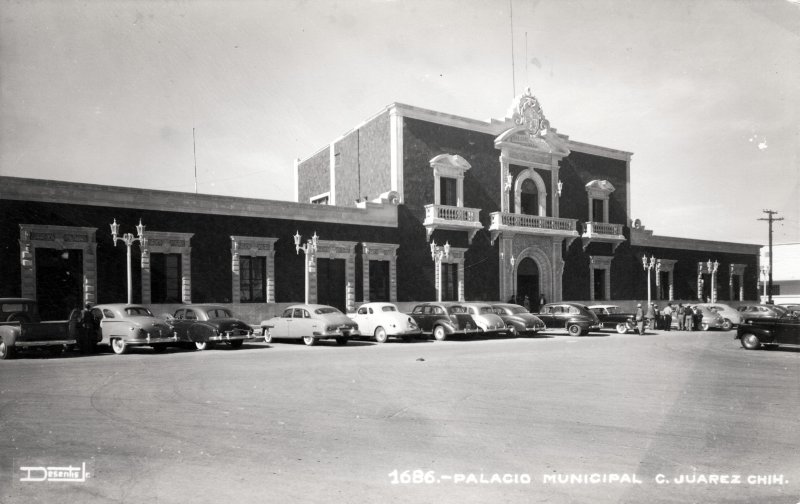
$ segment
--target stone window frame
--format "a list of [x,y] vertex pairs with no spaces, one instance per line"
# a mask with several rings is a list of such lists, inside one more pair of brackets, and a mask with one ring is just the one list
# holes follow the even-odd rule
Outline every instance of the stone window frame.
[[150,260],[152,253],[167,254],[181,253],[181,297],[182,303],[187,304],[191,303],[191,239],[195,233],[187,233],[156,231],[146,231],[147,247],[142,250],[141,261],[141,276],[142,304],[152,304],[152,284]]
[[594,301],[596,298],[594,283],[594,274],[595,270],[602,270],[606,272],[606,281],[604,287],[604,300],[608,301],[611,300],[611,264],[615,256],[589,256],[590,260],[589,278],[590,286],[590,300]]
[[665,301],[674,301],[674,267],[678,260],[670,259],[659,259],[659,263],[660,265],[658,269],[659,272],[656,276],[656,299],[661,301],[660,294],[660,272],[668,272],[669,292],[668,299]]
[[528,167],[519,173],[514,182],[513,188],[514,192],[514,213],[518,214],[522,214],[522,186],[525,181],[530,180],[536,185],[537,191],[538,216],[547,216],[547,189],[543,179],[539,173],[532,167]]
[[[747,265],[743,264],[731,263],[729,266],[729,299],[732,300],[740,301],[744,300],[744,275]],[[739,277],[739,292],[734,294],[733,285],[733,280],[734,276]],[[733,295],[737,293],[737,297]],[[736,297],[739,299],[734,299]]]
[[[231,242],[232,294],[231,299],[233,303],[241,303],[241,292],[240,259],[242,256],[249,257],[266,257],[266,273],[265,277],[266,287],[266,303],[275,303],[275,266],[274,261],[275,251],[274,246],[279,238],[265,237],[241,236],[230,236]],[[254,304],[254,302],[249,302],[245,304]]]
[[[588,201],[588,222],[609,223],[609,202],[611,194],[615,191],[615,187],[611,183],[606,180],[601,180],[597,179],[591,181],[585,185]],[[593,200],[601,200],[603,203],[603,214],[599,220],[594,214]]]
[[317,270],[316,263],[318,259],[345,259],[345,299],[346,309],[349,313],[355,311],[355,248],[358,242],[331,240],[318,240],[316,251],[309,260],[309,303],[313,304],[317,302],[318,297],[317,282]]
[[393,303],[397,301],[397,275],[396,266],[398,245],[394,244],[371,242],[362,242],[362,282],[363,302],[370,302],[369,294],[370,290],[369,265],[369,261],[389,261],[390,265],[390,276],[389,280],[390,284],[389,301]]
[[462,157],[458,155],[444,154],[440,154],[430,160],[430,165],[433,170],[434,180],[434,205],[442,205],[440,190],[442,177],[452,178],[456,179],[456,194],[457,200],[456,207],[464,207],[464,194],[463,183],[465,174],[472,166]]
[[[449,256],[434,259],[435,263],[434,272],[434,282],[437,301],[442,301],[443,283],[441,263],[457,264],[457,302],[465,302],[465,254],[468,248],[460,248],[451,246],[449,250]],[[441,250],[441,245],[436,248]]]
[[96,237],[97,227],[85,227],[27,224],[19,224],[20,230],[21,297],[37,299],[36,284],[36,248],[43,248],[61,250],[72,250],[76,249],[82,251],[82,268],[83,272],[82,287],[83,304],[90,302],[96,304],[97,272],[97,261],[96,257],[97,247]]

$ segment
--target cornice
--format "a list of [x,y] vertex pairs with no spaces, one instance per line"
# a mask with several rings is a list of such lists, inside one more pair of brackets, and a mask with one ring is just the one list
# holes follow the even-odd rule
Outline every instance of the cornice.
[[651,230],[638,230],[632,227],[631,232],[631,246],[687,250],[694,250],[706,252],[729,253],[752,255],[757,255],[761,245],[730,242],[724,242],[653,235]]
[[0,176],[0,199],[9,200],[80,205],[115,208],[145,209],[171,212],[220,215],[333,223],[345,223],[363,226],[397,227],[397,206],[392,204],[380,205],[369,205],[365,208],[344,207],[238,197],[110,186],[49,180]]

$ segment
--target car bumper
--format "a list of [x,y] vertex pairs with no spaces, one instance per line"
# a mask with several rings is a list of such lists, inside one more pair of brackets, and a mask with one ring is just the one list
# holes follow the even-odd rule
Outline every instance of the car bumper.
[[230,333],[226,333],[215,336],[209,337],[207,341],[215,342],[238,341],[236,340],[247,341],[251,341],[256,339],[256,335],[246,333],[244,334]]
[[39,341],[20,341],[18,340],[14,342],[14,346],[19,347],[28,347],[49,346],[66,345],[70,345],[77,344],[77,340],[71,339],[61,340]]
[[361,336],[360,330],[337,330],[335,331],[315,332],[313,335],[314,337],[319,339],[326,338],[337,338],[344,337],[348,338]]
[[144,346],[158,344],[164,344],[175,343],[179,341],[178,336],[164,337],[152,337],[148,336],[144,338],[136,338],[124,339],[125,345],[136,346]]
[[388,336],[397,337],[408,336],[419,335],[422,333],[421,329],[417,328],[415,329],[411,329],[403,331],[398,331],[390,332],[386,331]]

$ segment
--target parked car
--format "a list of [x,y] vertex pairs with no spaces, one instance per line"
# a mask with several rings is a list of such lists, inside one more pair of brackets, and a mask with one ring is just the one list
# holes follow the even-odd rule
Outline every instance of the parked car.
[[[702,318],[698,330],[707,331],[711,329],[724,329],[725,325],[725,319],[717,312],[711,309],[707,306],[703,304],[697,304],[693,305],[687,305],[684,307],[694,309],[695,305],[701,310]],[[674,316],[672,325],[677,328],[677,320]]]
[[610,328],[615,330],[621,334],[636,330],[635,319],[635,313],[630,313],[622,312],[618,305],[613,305],[608,304],[604,305],[591,305],[586,308],[595,313],[599,320],[602,328]]
[[746,318],[778,318],[783,315],[789,313],[788,309],[779,305],[763,304],[749,304],[745,305],[742,305],[737,308],[740,313],[743,321]]
[[416,305],[410,314],[424,334],[431,334],[438,342],[446,339],[448,335],[474,333],[479,330],[465,306],[459,303],[445,302],[430,302]]
[[310,304],[296,304],[286,308],[281,315],[265,320],[260,323],[265,342],[269,343],[276,339],[302,339],[305,345],[312,346],[319,340],[328,339],[334,339],[336,343],[342,345],[346,344],[351,337],[357,337],[361,335],[358,324],[336,308],[328,305]]
[[506,325],[502,318],[495,313],[492,307],[489,303],[477,302],[467,302],[462,305],[466,307],[474,322],[480,331],[491,335],[495,335],[499,333],[506,333]]
[[373,337],[379,344],[387,341],[389,337],[398,337],[406,341],[412,341],[416,335],[422,334],[421,330],[412,317],[399,311],[394,303],[372,302],[361,305],[354,314],[347,315],[356,322],[362,335]]
[[800,316],[800,304],[781,304],[777,306],[780,306],[795,314]]
[[506,330],[511,334],[534,334],[538,331],[545,329],[545,324],[536,316],[532,314],[522,306],[508,303],[496,303],[491,305],[493,310],[504,322],[506,326]]
[[70,347],[77,344],[77,317],[67,321],[53,321],[41,322],[36,300],[25,298],[0,298],[0,359],[4,360],[14,358],[18,350],[33,348],[47,348],[56,350],[60,352],[64,347]]
[[229,309],[216,305],[193,305],[177,309],[165,322],[172,327],[173,335],[177,337],[179,342],[192,344],[199,350],[211,349],[218,343],[222,342],[227,343],[233,348],[240,348],[245,341],[251,341],[255,339],[253,328],[246,323],[236,318]]
[[575,303],[565,303],[550,303],[543,306],[537,315],[544,323],[547,329],[556,329],[565,328],[571,336],[585,335],[592,331],[601,331],[601,324],[596,314],[583,305]]
[[720,303],[703,303],[698,306],[709,308],[722,316],[723,320],[722,330],[729,330],[741,323],[741,312],[726,304]]
[[157,318],[145,306],[129,304],[103,304],[92,307],[91,313],[95,321],[97,344],[110,345],[115,354],[124,354],[130,347],[139,346],[151,346],[155,351],[160,351],[166,348],[167,344],[175,343],[179,340],[173,333],[172,328],[162,320]]
[[775,346],[780,345],[800,345],[800,318],[793,313],[784,312],[774,317],[749,317],[745,316],[737,329],[735,339],[739,339],[744,348],[750,350],[758,349],[765,345]]

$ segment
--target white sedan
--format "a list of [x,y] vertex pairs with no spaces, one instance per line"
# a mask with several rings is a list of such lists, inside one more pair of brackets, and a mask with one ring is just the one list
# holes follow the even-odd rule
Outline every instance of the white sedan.
[[372,302],[361,305],[355,314],[349,314],[350,318],[357,322],[363,335],[372,335],[378,343],[385,343],[389,337],[400,337],[409,342],[417,335],[421,334],[421,330],[410,316],[399,311],[393,303]]

